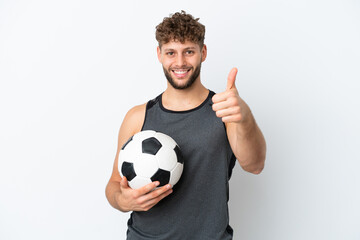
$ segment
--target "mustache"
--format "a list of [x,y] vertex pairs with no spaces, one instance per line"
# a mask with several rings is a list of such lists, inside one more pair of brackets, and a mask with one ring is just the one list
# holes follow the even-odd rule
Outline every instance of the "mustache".
[[194,68],[190,66],[183,66],[181,67],[172,67],[168,69],[170,70],[188,70]]

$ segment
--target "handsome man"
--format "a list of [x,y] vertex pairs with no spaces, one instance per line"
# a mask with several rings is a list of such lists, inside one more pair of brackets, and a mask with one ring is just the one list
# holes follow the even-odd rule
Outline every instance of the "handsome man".
[[[232,239],[233,231],[229,225],[228,206],[228,184],[236,158],[244,170],[258,175],[264,167],[265,155],[265,140],[247,104],[241,99],[235,86],[236,68],[231,70],[227,82],[226,91],[216,94],[203,86],[200,80],[201,63],[207,58],[207,48],[204,43],[205,27],[190,15],[182,11],[164,19],[156,28],[156,38],[159,44],[157,48],[158,61],[162,64],[165,75],[168,81],[167,89],[157,97],[147,103],[134,107],[128,111],[120,128],[118,140],[118,148],[113,168],[113,172],[106,189],[106,195],[109,202],[113,207],[123,212],[132,211],[128,224],[127,239],[182,239]],[[129,188],[126,178],[121,178],[118,171],[118,158],[121,147],[130,137],[142,130],[153,130],[165,133],[173,138],[181,148],[184,159],[184,169],[181,179],[174,187],[167,185],[155,190],[152,190],[160,183],[154,182],[136,190]]]

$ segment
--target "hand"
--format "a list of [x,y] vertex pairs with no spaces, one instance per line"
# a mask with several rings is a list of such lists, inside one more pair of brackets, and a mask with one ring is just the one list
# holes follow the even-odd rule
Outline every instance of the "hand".
[[225,92],[215,94],[212,98],[213,103],[212,108],[216,113],[216,117],[222,118],[222,121],[226,123],[241,123],[246,121],[249,114],[250,110],[246,103],[241,99],[238,93],[237,89],[235,85],[236,76],[238,71],[237,68],[233,68],[230,72],[228,76],[227,85]]
[[123,211],[147,211],[157,204],[160,200],[172,193],[171,185],[169,184],[157,189],[155,189],[160,183],[157,181],[148,184],[138,189],[133,189],[128,186],[128,182],[126,178],[127,177],[123,177],[120,182],[120,191],[115,196],[117,203]]

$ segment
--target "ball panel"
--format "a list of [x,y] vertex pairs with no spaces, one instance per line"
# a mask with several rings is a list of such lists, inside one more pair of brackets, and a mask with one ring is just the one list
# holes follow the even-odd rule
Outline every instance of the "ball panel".
[[134,160],[134,168],[136,175],[138,175],[142,177],[146,177],[150,178],[158,169],[158,165],[156,157],[153,155],[145,154],[141,154],[135,159]]
[[156,132],[155,137],[159,140],[162,145],[168,147],[172,149],[177,145],[175,141],[169,136],[160,132]]
[[176,166],[171,172],[169,183],[172,185],[175,185],[179,180],[182,174],[183,170],[183,164],[179,163],[178,162]]
[[128,182],[130,187],[133,189],[137,189],[142,187],[150,183],[151,183],[151,179],[149,178],[145,178],[140,176],[136,176],[132,181]]
[[142,141],[142,153],[145,153],[155,155],[159,151],[162,146],[161,144],[156,138],[152,137],[147,139],[146,139]]
[[152,137],[154,137],[156,133],[155,131],[151,130],[144,130],[139,132],[134,135],[134,140],[140,141],[140,142],[145,139]]
[[184,160],[180,149],[176,144],[176,148],[175,146],[174,150],[176,153],[177,157],[177,161],[182,164],[184,163]]
[[127,162],[134,162],[134,158],[139,155],[141,154],[141,144],[137,141],[132,140],[132,141],[129,142],[124,149],[120,151],[119,156],[119,163],[122,162],[126,161]]
[[158,169],[158,170],[151,178],[152,181],[159,181],[160,183],[158,187],[160,187],[166,185],[168,183],[169,183],[170,176],[170,172],[162,169]]
[[121,170],[122,176],[125,176],[126,177],[128,181],[130,181],[134,178],[136,177],[136,172],[135,174],[133,163],[123,162],[122,165]]
[[174,168],[177,162],[177,157],[175,152],[173,149],[169,148],[162,147],[156,155],[156,158],[158,162],[159,168],[170,171]]

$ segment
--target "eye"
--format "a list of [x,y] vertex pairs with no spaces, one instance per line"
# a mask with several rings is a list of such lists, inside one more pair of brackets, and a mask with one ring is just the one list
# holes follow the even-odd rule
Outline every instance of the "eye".
[[194,51],[190,50],[189,50],[185,52],[187,53],[185,54],[190,55],[194,53]]
[[166,55],[170,56],[174,55],[174,52],[166,52]]

